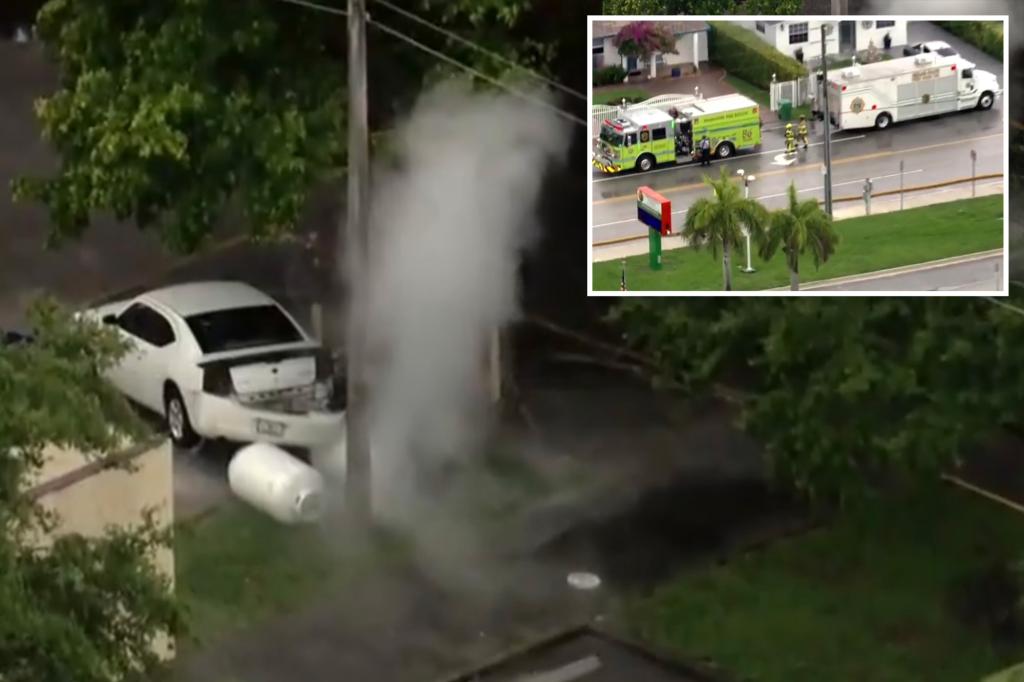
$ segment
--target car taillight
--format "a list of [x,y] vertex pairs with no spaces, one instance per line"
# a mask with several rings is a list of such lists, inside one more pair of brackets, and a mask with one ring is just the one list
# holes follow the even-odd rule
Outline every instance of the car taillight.
[[204,369],[203,378],[203,391],[211,394],[225,396],[230,395],[233,391],[233,385],[228,367],[224,366],[212,366]]

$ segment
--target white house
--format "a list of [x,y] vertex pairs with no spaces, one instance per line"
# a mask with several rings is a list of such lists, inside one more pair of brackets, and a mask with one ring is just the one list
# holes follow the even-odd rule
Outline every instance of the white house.
[[743,22],[744,26],[783,53],[800,60],[816,61],[821,57],[821,24],[832,26],[831,32],[826,39],[826,55],[851,54],[869,49],[872,42],[881,50],[887,46],[900,47],[907,44],[907,20],[824,21],[781,21]]
[[661,69],[691,66],[696,70],[700,69],[700,64],[708,62],[708,37],[709,25],[702,21],[681,21],[657,22],[667,28],[676,38],[676,54],[657,54],[647,63],[634,57],[626,57],[619,54],[614,44],[614,39],[620,30],[631,22],[623,21],[595,21],[593,25],[593,67],[595,71],[613,65],[620,65],[629,73],[644,71],[651,77],[656,77]]

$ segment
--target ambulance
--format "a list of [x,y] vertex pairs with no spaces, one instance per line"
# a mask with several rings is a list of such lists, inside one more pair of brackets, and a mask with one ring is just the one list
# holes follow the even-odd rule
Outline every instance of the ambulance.
[[648,171],[660,164],[679,164],[695,160],[694,150],[704,135],[709,138],[712,154],[718,158],[728,158],[738,152],[758,148],[761,142],[761,124],[758,104],[745,96],[734,94],[711,98],[686,97],[664,103],[665,108],[621,109],[616,119],[606,119],[602,122],[592,164],[604,173],[616,173],[626,170]]
[[871,64],[857,65],[843,69],[834,76],[829,74],[827,92],[830,122],[838,129],[845,130],[872,128],[883,130],[898,122],[960,111],[976,109],[989,110],[1002,93],[997,77],[992,73],[975,68],[974,64],[954,54],[948,56],[935,51]]

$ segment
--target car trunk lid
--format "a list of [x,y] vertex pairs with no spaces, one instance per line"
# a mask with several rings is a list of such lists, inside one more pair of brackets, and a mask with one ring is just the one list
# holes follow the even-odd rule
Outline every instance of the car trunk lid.
[[228,369],[231,379],[237,393],[241,395],[280,391],[309,385],[315,382],[317,373],[315,353],[309,353],[288,357],[250,360],[244,364],[235,364]]

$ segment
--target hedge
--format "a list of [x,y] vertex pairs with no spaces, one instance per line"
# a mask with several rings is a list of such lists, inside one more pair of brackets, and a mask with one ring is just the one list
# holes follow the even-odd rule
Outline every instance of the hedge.
[[760,38],[752,31],[732,23],[711,22],[710,50],[709,55],[711,61],[722,67],[730,74],[766,90],[770,87],[773,72],[779,81],[793,80],[807,74],[807,70],[800,62],[778,51],[771,45]]
[[936,24],[944,28],[951,33],[980,49],[987,54],[1001,61],[1003,60],[1003,43],[1004,39],[1002,22],[986,21],[937,21]]
[[622,83],[627,74],[624,68],[619,65],[611,65],[594,71],[593,78],[593,85],[598,86],[609,85]]

